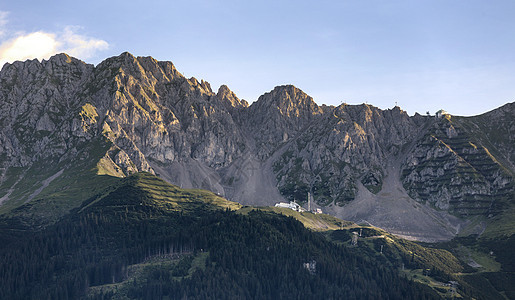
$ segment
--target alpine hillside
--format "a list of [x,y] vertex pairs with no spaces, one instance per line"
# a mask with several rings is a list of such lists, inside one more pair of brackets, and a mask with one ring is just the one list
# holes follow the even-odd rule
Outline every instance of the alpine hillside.
[[514,217],[515,135],[515,102],[476,117],[460,117],[442,113],[433,116],[409,115],[398,107],[384,110],[365,104],[359,105],[321,106],[299,89],[290,85],[276,87],[251,104],[239,98],[224,84],[215,93],[208,82],[184,77],[172,63],[124,53],[93,66],[62,53],[42,62],[32,60],[4,65],[0,73],[0,213],[15,216],[27,226],[47,226],[121,178],[144,170],[182,188],[203,188],[240,204],[265,206],[288,200],[306,204],[309,192],[313,193],[314,206],[345,220],[369,223],[404,237],[426,241],[450,240],[458,234],[505,233],[514,229],[491,229]]

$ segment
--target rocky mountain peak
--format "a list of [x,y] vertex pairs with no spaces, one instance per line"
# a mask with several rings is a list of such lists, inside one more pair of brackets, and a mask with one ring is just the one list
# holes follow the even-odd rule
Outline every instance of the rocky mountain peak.
[[176,69],[172,62],[160,62],[151,57],[137,57],[128,52],[125,52],[117,56],[109,58],[100,63],[96,68],[97,73],[101,74],[105,77],[111,77],[115,75],[120,75],[121,77],[125,77],[129,76],[145,84],[154,86],[158,82],[169,82],[175,79],[184,79],[184,76],[179,72]]
[[251,122],[256,122],[260,124],[267,123],[285,123],[281,127],[285,126],[292,130],[300,130],[315,118],[323,113],[323,110],[314,102],[313,98],[309,96],[299,89],[292,85],[276,86],[272,91],[260,96],[257,101],[250,106]]
[[136,63],[137,61],[137,57],[132,54],[131,53],[126,51],[122,53],[118,56],[107,60],[113,60],[121,62],[128,64],[129,63]]
[[291,118],[297,118],[308,115],[315,115],[320,114],[323,112],[314,101],[313,98],[308,95],[301,90],[292,85],[284,85],[275,87],[272,91],[261,96],[259,98],[255,105],[263,107],[271,107],[276,108],[281,115]]
[[503,118],[508,117],[512,120],[515,120],[513,117],[515,116],[515,102],[511,102],[513,103],[508,103],[498,108],[478,116],[479,117],[484,116],[497,118],[498,117]]
[[314,102],[313,98],[309,96],[299,89],[292,85],[284,85],[276,87],[271,91],[259,97],[257,101],[251,104],[247,112],[246,124],[253,134],[259,149],[259,157],[267,157],[278,145],[287,141],[296,136],[309,126],[312,122],[322,116],[323,110]]
[[97,174],[123,177],[138,171],[153,172],[172,183],[185,187],[206,188],[246,204],[268,205],[286,199],[304,202],[309,191],[313,193],[314,203],[337,215],[376,221],[379,226],[403,227],[390,224],[391,210],[382,217],[363,207],[361,215],[345,215],[347,204],[396,198],[384,186],[393,186],[406,198],[465,216],[469,214],[486,215],[498,213],[513,191],[515,122],[513,103],[478,117],[442,119],[426,116],[410,117],[398,107],[384,110],[367,104],[358,105],[318,106],[311,97],[293,85],[278,86],[263,95],[250,106],[223,84],[215,94],[207,81],[184,77],[171,62],[158,61],[151,57],[138,57],[126,52],[93,66],[64,54],[58,54],[43,62],[36,60],[6,64],[0,74],[0,200],[14,208],[32,200],[45,203],[45,197],[64,197],[69,209],[81,201],[68,186],[69,182],[81,183],[87,169]]
[[43,65],[46,61],[47,62],[53,65],[57,65],[74,64],[84,64],[86,63],[82,61],[73,57],[72,57],[65,53],[60,53],[54,55],[48,59],[48,61],[43,60]]
[[236,94],[229,89],[227,85],[221,85],[218,90],[217,94],[216,95],[218,99],[220,100],[227,109],[241,108],[245,108],[248,107],[248,102],[244,100],[240,100],[236,95]]

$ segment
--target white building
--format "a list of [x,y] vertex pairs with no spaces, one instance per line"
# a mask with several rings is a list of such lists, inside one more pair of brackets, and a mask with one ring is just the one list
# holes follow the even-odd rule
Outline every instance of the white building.
[[435,115],[437,118],[441,118],[447,115],[449,115],[449,113],[442,109],[438,111],[437,111]]
[[288,208],[296,211],[301,212],[305,211],[300,205],[293,201],[289,202],[291,203],[286,203],[282,202],[275,204],[275,208],[276,207]]

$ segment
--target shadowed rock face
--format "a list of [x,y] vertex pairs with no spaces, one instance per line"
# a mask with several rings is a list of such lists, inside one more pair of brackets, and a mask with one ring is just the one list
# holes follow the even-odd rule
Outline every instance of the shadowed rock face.
[[[93,66],[61,53],[41,63],[36,60],[5,65],[0,73],[0,198],[5,212],[27,202],[42,203],[75,185],[80,185],[86,171],[121,177],[140,171],[156,173],[170,182],[184,187],[205,188],[245,204],[268,205],[287,199],[305,203],[309,191],[313,193],[315,205],[336,215],[356,221],[364,220],[409,236],[435,235],[447,238],[459,231],[460,220],[448,213],[464,218],[470,215],[489,216],[505,210],[513,199],[515,108],[513,103],[477,117],[466,118],[446,116],[441,117],[409,116],[398,107],[386,111],[367,105],[318,106],[312,98],[293,85],[280,86],[263,95],[250,106],[223,84],[215,94],[207,82],[184,77],[171,62],[159,62],[150,57],[135,57],[127,52]],[[411,226],[398,212],[409,206],[417,208],[417,216],[430,226]],[[439,230],[435,224],[444,224]],[[81,203],[68,203],[72,207]]]

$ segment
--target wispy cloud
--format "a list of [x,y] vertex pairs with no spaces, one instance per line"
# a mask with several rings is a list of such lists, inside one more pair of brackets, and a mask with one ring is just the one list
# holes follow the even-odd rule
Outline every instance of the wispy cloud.
[[5,33],[5,25],[7,24],[7,20],[8,12],[2,11],[0,11],[0,39]]
[[75,33],[81,28],[77,26],[69,26],[64,29],[63,34],[59,38],[58,42],[62,44],[63,51],[73,56],[80,58],[86,59],[93,56],[96,51],[108,49],[109,45],[106,41],[85,36]]
[[[59,32],[53,32],[39,31],[26,33],[24,32],[12,34],[10,38],[2,41],[0,39],[0,68],[7,62],[11,63],[17,60],[22,60],[38,58],[39,60],[46,59],[55,54],[64,52],[72,56],[82,59],[87,59],[91,57],[98,51],[104,50],[108,49],[109,45],[106,41],[79,34],[81,28],[77,26],[68,26]],[[0,11],[0,38],[10,34],[6,28],[8,13]]]
[[10,63],[17,60],[23,60],[36,58],[41,60],[47,58],[56,53],[59,45],[56,35],[43,32],[35,32],[27,34],[22,34],[12,39],[3,42],[0,46],[0,65],[3,65],[8,62]]

